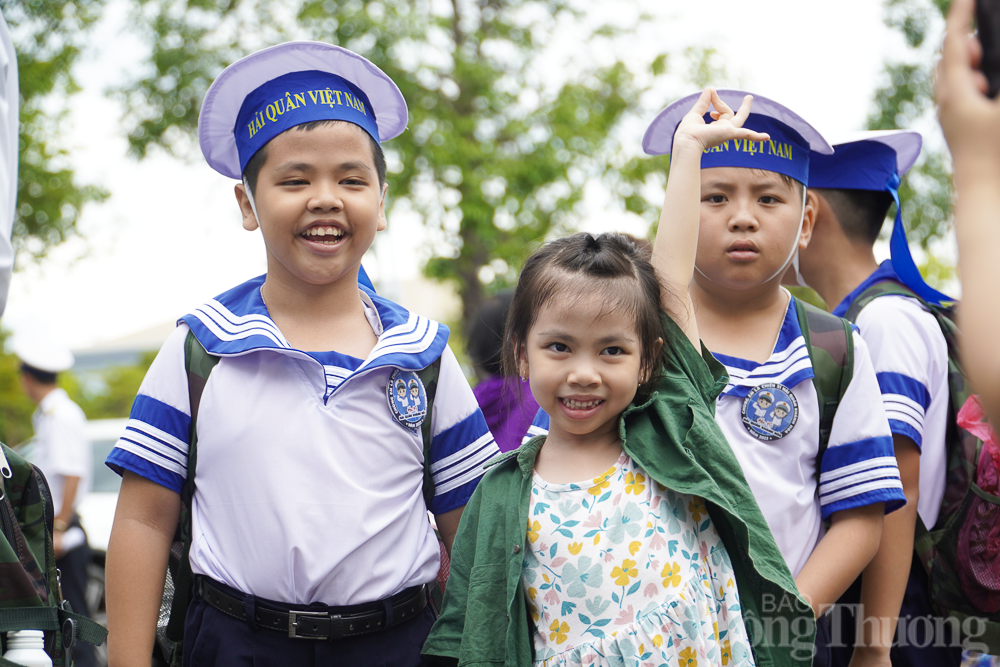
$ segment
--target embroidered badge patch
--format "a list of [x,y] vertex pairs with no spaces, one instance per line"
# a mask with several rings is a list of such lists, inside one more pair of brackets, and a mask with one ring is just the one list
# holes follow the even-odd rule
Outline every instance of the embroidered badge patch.
[[396,369],[390,376],[386,390],[389,408],[395,420],[407,429],[415,431],[420,428],[427,414],[427,398],[423,383],[415,372]]
[[788,387],[778,383],[765,383],[758,386],[746,396],[742,405],[742,421],[750,434],[760,440],[765,442],[780,439],[789,433],[795,425],[799,414],[797,399]]

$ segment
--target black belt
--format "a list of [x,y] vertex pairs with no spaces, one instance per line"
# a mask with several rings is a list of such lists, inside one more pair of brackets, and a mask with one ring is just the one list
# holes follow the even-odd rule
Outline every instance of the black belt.
[[[276,609],[260,606],[259,600],[253,605],[256,626],[279,632],[287,632],[289,638],[334,640],[373,633],[398,625],[417,616],[427,605],[426,585],[406,589],[384,601],[347,607],[338,607],[312,610]],[[245,601],[224,591],[209,578],[198,577],[198,588],[202,598],[212,607],[237,620],[247,621]],[[391,608],[391,618],[387,624],[387,607]]]

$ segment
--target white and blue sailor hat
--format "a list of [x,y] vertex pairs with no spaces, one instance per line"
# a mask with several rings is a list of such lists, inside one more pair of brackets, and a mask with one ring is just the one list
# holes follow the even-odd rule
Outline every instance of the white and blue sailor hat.
[[852,132],[834,141],[834,155],[813,154],[809,185],[814,188],[833,189],[851,189],[890,192],[896,204],[896,215],[890,241],[891,264],[898,278],[915,293],[927,302],[938,305],[955,300],[934,289],[925,283],[911,256],[902,219],[899,192],[901,178],[916,162],[922,148],[922,137],[918,132],[907,130]]
[[211,167],[226,176],[239,180],[249,159],[271,139],[294,126],[318,120],[344,120],[357,124],[378,143],[398,136],[406,129],[408,115],[406,103],[396,84],[375,65],[363,57],[344,48],[320,42],[296,41],[276,45],[251,54],[230,65],[215,80],[205,95],[199,118],[199,139],[203,154]]
[[[812,154],[832,154],[833,149],[816,129],[797,114],[781,104],[763,96],[754,95],[751,112],[742,126],[770,134],[770,141],[731,140],[706,151],[702,157],[701,167],[740,167],[766,170],[786,175],[809,186],[810,174],[810,158]],[[690,94],[670,104],[655,117],[644,135],[642,145],[645,152],[651,155],[670,154],[675,132],[682,118],[689,112],[701,93]],[[730,89],[718,89],[717,93],[735,112],[749,92]],[[712,119],[706,113],[706,122]]]

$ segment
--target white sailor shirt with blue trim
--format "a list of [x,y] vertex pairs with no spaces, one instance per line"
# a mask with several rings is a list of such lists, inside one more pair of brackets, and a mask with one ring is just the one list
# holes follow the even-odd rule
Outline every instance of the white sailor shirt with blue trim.
[[[406,588],[433,580],[439,567],[439,545],[426,517],[427,508],[437,515],[465,506],[483,473],[483,464],[499,452],[454,354],[447,345],[448,328],[416,315],[362,287],[360,296],[379,342],[364,361],[334,352],[308,353],[291,348],[271,319],[260,295],[263,275],[223,294],[183,318],[162,348],[142,384],[126,429],[106,462],[119,473],[126,469],[179,493],[185,480],[191,419],[183,347],[189,328],[210,354],[222,357],[206,383],[199,408],[196,487],[192,516],[191,570],[260,597],[293,604],[351,605],[387,597]],[[408,414],[392,408],[391,379],[401,373],[408,382],[440,356],[441,362],[432,418],[431,469],[436,492],[429,509],[422,496],[424,452],[420,427],[404,424]]]
[[[870,350],[891,432],[910,438],[920,448],[920,464],[918,512],[926,527],[933,527],[937,521],[946,485],[946,434],[949,402],[948,359],[947,343],[935,318],[918,300],[906,296],[886,295],[874,299],[859,312],[856,323]],[[890,262],[886,261],[840,303],[833,313],[843,316],[858,296],[874,284],[886,280],[898,280]]]
[[[823,521],[837,511],[885,502],[887,513],[905,504],[889,427],[867,345],[855,329],[853,377],[835,415],[828,446],[820,462],[817,481],[817,457],[819,453],[819,405],[812,379],[815,375],[798,321],[795,298],[790,299],[776,344],[768,360],[761,364],[716,353],[717,359],[725,365],[731,380],[717,401],[716,420],[732,446],[781,551],[794,576],[800,572],[823,533]],[[788,412],[779,418],[774,409],[783,402]],[[765,402],[765,417],[758,421],[755,414]],[[764,393],[772,395],[769,402],[759,400]]]

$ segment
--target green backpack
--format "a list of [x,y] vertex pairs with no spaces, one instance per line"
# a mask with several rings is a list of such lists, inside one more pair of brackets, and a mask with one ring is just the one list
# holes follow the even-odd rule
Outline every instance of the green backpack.
[[[180,667],[182,663],[185,618],[194,587],[194,579],[190,568],[189,553],[191,542],[191,514],[195,485],[195,473],[197,458],[197,418],[202,395],[212,369],[218,364],[220,357],[208,353],[190,330],[184,344],[185,368],[187,372],[191,420],[187,475],[181,494],[181,508],[179,524],[171,549],[167,576],[157,632],[157,643],[167,662],[173,667]],[[424,466],[423,495],[428,508],[435,492],[430,463],[431,415],[440,367],[440,357],[434,363],[416,373],[424,385],[427,401],[427,415],[422,424],[421,429],[424,445]],[[439,587],[433,590],[434,602],[440,605],[441,591]],[[442,549],[442,558],[447,557]]]
[[[73,612],[68,603],[62,600],[52,538],[54,511],[50,489],[41,471],[5,445],[0,444],[0,528],[5,539],[0,541],[0,632],[20,630],[45,630],[45,645],[55,667],[69,667],[72,663],[71,649],[74,642],[80,640],[99,646],[106,640],[107,630],[85,616]],[[0,667],[17,664],[0,657]]]
[[974,566],[969,557],[969,543],[996,540],[996,528],[1000,523],[1000,499],[981,489],[975,481],[983,442],[957,424],[957,415],[973,393],[964,373],[959,352],[959,331],[956,325],[954,309],[928,304],[898,281],[888,280],[871,286],[856,298],[848,310],[847,318],[853,321],[864,307],[876,298],[889,295],[906,296],[917,300],[934,315],[947,344],[949,397],[945,440],[947,469],[945,491],[936,525],[926,527],[918,516],[914,543],[915,551],[928,574],[931,601],[942,616],[955,618],[965,629],[975,618],[982,630],[974,639],[989,646],[987,653],[1000,655],[1000,605],[984,601],[1000,597],[1000,561],[995,561],[984,570],[981,565]]

